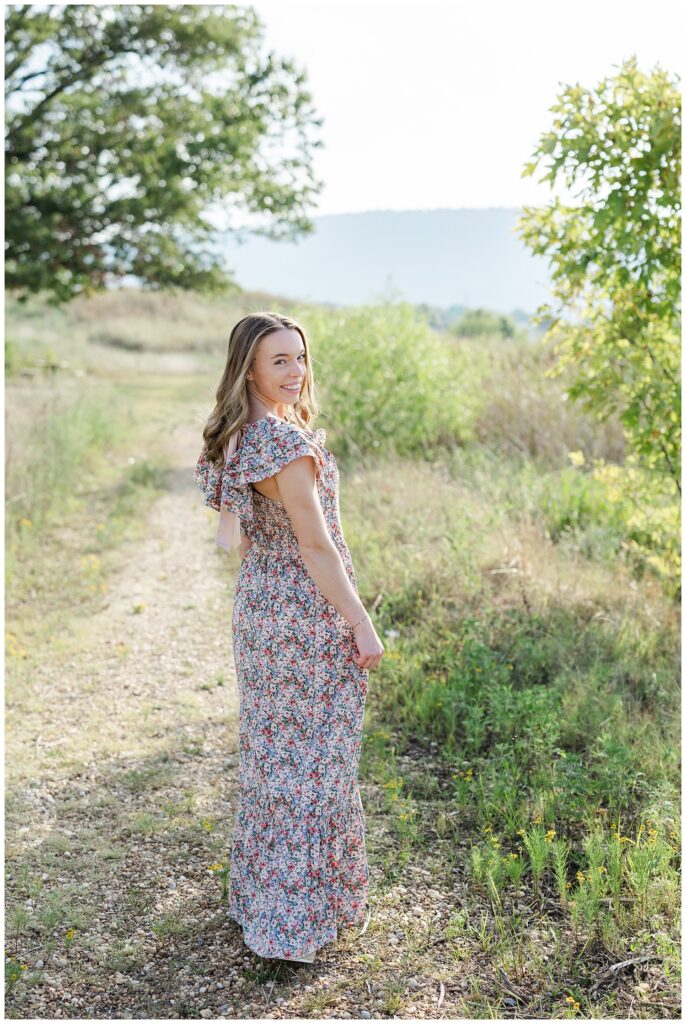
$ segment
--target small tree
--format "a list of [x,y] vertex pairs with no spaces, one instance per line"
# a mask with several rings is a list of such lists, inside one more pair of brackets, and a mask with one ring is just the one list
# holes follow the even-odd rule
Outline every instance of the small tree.
[[536,320],[550,319],[547,337],[555,343],[559,359],[553,373],[570,367],[573,379],[568,393],[604,418],[616,411],[624,427],[634,463],[652,492],[680,489],[680,145],[681,107],[677,81],[658,67],[649,75],[638,71],[635,55],[594,89],[567,85],[551,109],[556,116],[551,130],[542,135],[533,161],[525,166],[523,176],[532,175],[541,162],[547,162],[547,173],[539,180],[554,184],[560,174],[568,187],[579,186],[575,205],[563,205],[557,198],[544,208],[525,207],[517,228],[533,252],[550,258],[554,304],[540,305]]
[[259,235],[293,238],[314,228],[303,212],[323,183],[313,180],[311,150],[321,142],[309,140],[309,126],[322,124],[312,116],[309,93],[303,88],[304,76],[291,61],[258,54],[263,29],[253,8],[230,5],[55,5],[11,5],[6,7],[6,285],[24,300],[30,292],[46,289],[56,302],[103,287],[106,282],[133,273],[151,287],[216,288],[231,284],[216,254],[200,249],[217,231],[205,217],[212,204],[229,213],[239,209],[263,216],[268,225],[254,228]]

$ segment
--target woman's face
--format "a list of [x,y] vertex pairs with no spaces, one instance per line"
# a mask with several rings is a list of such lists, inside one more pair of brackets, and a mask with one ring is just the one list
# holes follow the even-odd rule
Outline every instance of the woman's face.
[[270,407],[274,405],[294,405],[298,401],[306,375],[306,360],[305,351],[301,336],[295,329],[282,328],[272,332],[261,340],[251,369],[248,375],[248,386],[249,392]]

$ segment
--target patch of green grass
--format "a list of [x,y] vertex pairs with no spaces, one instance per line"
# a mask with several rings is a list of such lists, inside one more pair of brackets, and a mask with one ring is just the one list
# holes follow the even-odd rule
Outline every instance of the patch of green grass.
[[149,764],[129,770],[121,776],[120,783],[125,786],[132,792],[142,793],[149,790],[153,791],[163,788],[172,782],[173,774],[170,764],[164,762],[160,764]]
[[158,835],[165,831],[168,827],[168,823],[162,818],[148,811],[142,811],[130,817],[127,825],[127,829],[131,834],[150,835]]
[[191,934],[194,926],[194,924],[186,919],[180,911],[172,910],[151,923],[151,927],[160,940],[164,939],[171,936],[185,936]]
[[110,946],[105,948],[101,955],[101,965],[105,970],[125,974],[137,972],[144,964],[146,957],[145,949],[140,944],[128,939],[117,939]]

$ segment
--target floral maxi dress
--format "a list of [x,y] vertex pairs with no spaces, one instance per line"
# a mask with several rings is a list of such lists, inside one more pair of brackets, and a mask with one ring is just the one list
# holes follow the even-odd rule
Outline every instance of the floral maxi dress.
[[269,415],[244,426],[238,448],[219,470],[201,453],[193,475],[209,506],[239,514],[242,532],[253,540],[237,575],[232,618],[233,648],[238,683],[240,714],[239,755],[239,797],[231,846],[228,914],[242,926],[245,944],[262,957],[295,958],[337,938],[337,927],[363,923],[367,904],[369,876],[358,774],[368,673],[353,661],[357,651],[352,627],[318,589],[305,566],[289,516],[281,502],[260,494],[250,484],[273,475],[290,461],[307,454],[315,458],[318,494],[328,530],[356,593],[356,576],[340,524],[338,468],[333,454],[325,448],[326,430],[309,430]]

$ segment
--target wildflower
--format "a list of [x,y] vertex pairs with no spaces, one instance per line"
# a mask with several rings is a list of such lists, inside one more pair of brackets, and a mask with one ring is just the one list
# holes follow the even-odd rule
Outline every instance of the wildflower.
[[585,464],[585,456],[581,450],[577,450],[568,452],[568,456],[572,465],[577,466],[577,467]]

